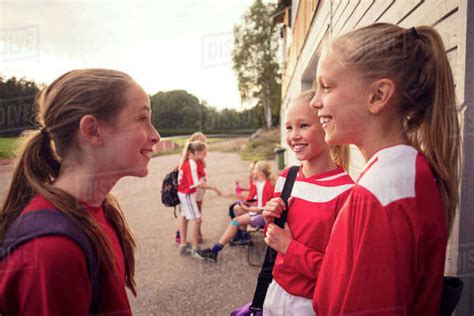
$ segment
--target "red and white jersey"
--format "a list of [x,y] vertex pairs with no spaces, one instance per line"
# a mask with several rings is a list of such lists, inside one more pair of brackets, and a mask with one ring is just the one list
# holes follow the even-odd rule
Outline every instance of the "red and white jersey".
[[[330,236],[333,224],[354,183],[348,174],[341,167],[324,173],[305,178],[300,167],[291,194],[293,201],[288,211],[287,222],[292,234],[293,238],[285,255],[279,252],[273,270],[273,278],[284,290],[293,295],[312,299],[314,292],[315,284],[317,279],[322,258],[320,254],[324,252]],[[275,196],[280,196],[289,170],[288,168],[280,173],[275,186]]]
[[434,176],[426,159],[412,147],[405,145],[398,145],[382,149],[373,155],[366,165],[334,225],[321,268],[313,300],[313,307],[318,315],[438,315],[439,311],[447,240],[448,234],[444,211]]
[[195,160],[197,166],[197,170],[198,178],[201,179],[206,179],[205,167],[205,164],[203,160],[197,159],[199,160]]
[[186,194],[191,194],[196,192],[196,187],[199,183],[198,171],[197,165],[195,160],[191,159],[187,159],[179,171],[178,180],[178,192]]
[[269,179],[266,179],[262,189],[261,189],[259,193],[257,188],[256,183],[254,180],[251,184],[249,193],[246,200],[254,199],[258,200],[256,201],[257,206],[263,208],[264,205],[265,207],[266,202],[272,198],[274,193],[274,187]]

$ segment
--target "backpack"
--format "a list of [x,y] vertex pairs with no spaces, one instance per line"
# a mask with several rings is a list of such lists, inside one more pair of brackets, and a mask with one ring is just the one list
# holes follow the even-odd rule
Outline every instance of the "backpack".
[[175,169],[167,174],[163,180],[162,184],[161,193],[162,202],[165,206],[170,207],[174,207],[174,215],[176,219],[176,206],[180,204],[178,196],[178,178],[179,170]]
[[4,240],[0,246],[0,262],[7,258],[13,252],[23,244],[29,241],[43,236],[58,235],[68,238],[75,242],[82,250],[86,259],[88,274],[90,279],[92,292],[92,302],[89,310],[90,314],[95,314],[97,310],[99,301],[99,288],[100,270],[99,263],[96,251],[90,240],[84,232],[66,215],[55,209],[42,209],[29,212],[16,218],[8,229]]

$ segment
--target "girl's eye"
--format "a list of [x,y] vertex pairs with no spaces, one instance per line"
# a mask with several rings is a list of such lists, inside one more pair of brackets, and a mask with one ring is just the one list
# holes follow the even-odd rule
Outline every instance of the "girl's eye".
[[301,128],[305,128],[310,126],[311,125],[307,124],[304,123],[300,125]]
[[288,131],[292,130],[292,127],[290,126],[286,126],[286,130]]

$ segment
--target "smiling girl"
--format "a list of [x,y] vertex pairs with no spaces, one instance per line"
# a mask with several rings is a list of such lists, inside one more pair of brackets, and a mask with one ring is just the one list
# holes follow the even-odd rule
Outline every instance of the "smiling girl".
[[268,289],[263,308],[263,315],[314,315],[312,300],[322,258],[319,254],[324,252],[335,220],[353,185],[353,181],[340,165],[348,165],[348,155],[331,155],[341,152],[325,143],[324,134],[315,111],[309,107],[309,103],[314,95],[314,91],[309,91],[298,97],[288,108],[285,121],[286,133],[286,142],[297,158],[302,164],[298,172],[291,194],[287,218],[288,229],[281,229],[273,223],[274,218],[278,218],[286,207],[280,196],[290,168],[282,171],[275,187],[275,197],[265,204],[263,215],[268,226],[267,228],[265,242],[278,252],[273,271],[273,280]]
[[389,24],[374,24],[348,33],[334,40],[321,56],[317,71],[318,91],[311,104],[317,110],[329,144],[355,144],[365,158],[366,164],[336,222],[324,256],[313,300],[314,308],[319,315],[439,315],[447,239],[458,202],[460,139],[452,73],[441,38],[433,28],[425,26],[408,29]]
[[[124,176],[147,176],[151,154],[160,137],[151,122],[150,99],[140,86],[128,75],[118,71],[103,69],[72,70],[57,79],[42,91],[38,99],[38,122],[41,128],[30,135],[20,153],[6,199],[0,212],[0,239],[4,244],[21,231],[18,227],[31,231],[33,227],[25,227],[26,218],[36,214],[44,214],[44,209],[59,214],[70,230],[79,231],[81,236],[86,236],[99,263],[100,274],[96,272],[78,243],[67,237],[72,233],[67,231],[62,235],[45,235],[23,243],[0,262],[0,315],[85,315],[91,313],[123,315],[131,315],[131,310],[125,289],[125,285],[136,295],[134,278],[135,266],[135,242],[118,203],[109,191]],[[39,226],[57,226],[59,222],[49,222],[36,215]],[[100,290],[95,304],[92,288],[99,277]]]

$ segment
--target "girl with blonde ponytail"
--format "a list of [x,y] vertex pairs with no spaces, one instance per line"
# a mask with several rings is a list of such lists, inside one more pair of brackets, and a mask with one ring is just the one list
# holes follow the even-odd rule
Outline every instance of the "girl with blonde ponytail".
[[432,27],[424,26],[406,29],[391,24],[379,23],[352,31],[335,39],[323,53],[319,61],[316,78],[318,90],[310,105],[316,109],[325,134],[325,141],[331,145],[355,144],[367,162],[347,202],[339,214],[324,255],[313,299],[313,307],[318,315],[435,315],[439,315],[447,239],[458,203],[458,194],[460,159],[460,133],[455,100],[453,77],[441,38]]
[[[38,121],[41,128],[30,135],[19,155],[6,199],[0,211],[0,240],[4,248],[20,230],[32,231],[26,219],[34,215],[39,223],[46,222],[41,217],[44,212],[58,214],[71,230],[79,231],[87,239],[98,262],[99,274],[89,264],[88,257],[78,244],[68,237],[71,233],[47,235],[29,240],[6,253],[0,262],[0,315],[83,315],[91,313],[131,315],[125,285],[136,295],[134,275],[135,269],[135,242],[118,202],[109,192],[117,181],[124,176],[146,177],[151,154],[160,137],[151,122],[151,111],[149,98],[140,86],[128,75],[119,71],[103,69],[72,70],[61,76],[41,92],[37,100],[39,108]],[[98,301],[91,289],[99,277]],[[60,230],[53,221],[44,224]]]

